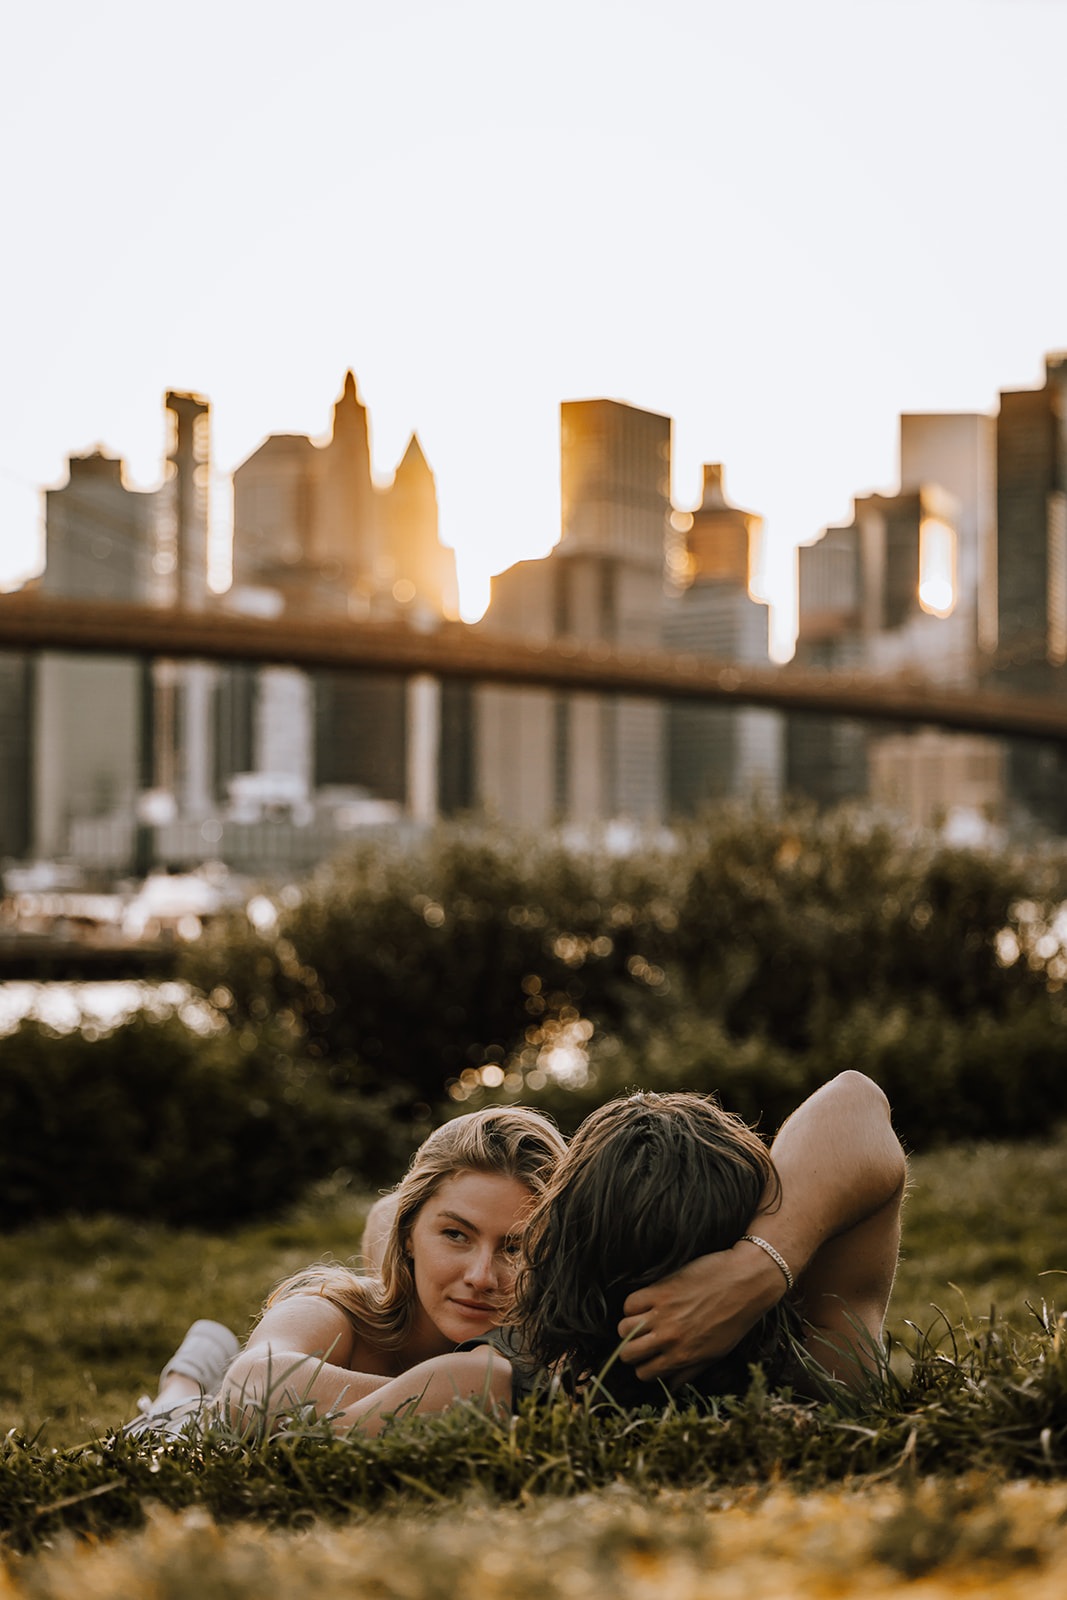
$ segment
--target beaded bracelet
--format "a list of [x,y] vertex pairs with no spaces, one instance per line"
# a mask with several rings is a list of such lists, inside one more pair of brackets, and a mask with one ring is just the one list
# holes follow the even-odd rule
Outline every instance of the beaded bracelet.
[[780,1253],[767,1241],[755,1235],[746,1234],[742,1236],[743,1242],[750,1242],[762,1249],[776,1264],[784,1275],[788,1292],[794,1288],[794,1277],[787,1263]]

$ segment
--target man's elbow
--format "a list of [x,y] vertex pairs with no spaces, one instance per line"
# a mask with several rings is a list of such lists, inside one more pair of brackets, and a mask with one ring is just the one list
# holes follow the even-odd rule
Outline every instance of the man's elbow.
[[867,1075],[854,1069],[848,1069],[835,1077],[827,1087],[833,1090],[848,1114],[854,1133],[860,1134],[870,1162],[877,1168],[879,1188],[888,1200],[903,1193],[907,1177],[907,1163],[904,1150],[892,1126],[891,1106],[883,1090]]
[[829,1081],[826,1087],[842,1098],[852,1103],[856,1109],[884,1115],[888,1119],[891,1114],[890,1104],[884,1092],[872,1078],[857,1069],[846,1069]]

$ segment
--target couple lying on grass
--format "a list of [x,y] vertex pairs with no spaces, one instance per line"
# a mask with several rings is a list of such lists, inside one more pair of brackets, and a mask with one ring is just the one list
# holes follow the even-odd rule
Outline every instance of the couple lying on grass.
[[234,1425],[275,1426],[312,1408],[339,1432],[378,1433],[391,1414],[442,1411],[459,1397],[490,1407],[512,1407],[538,1372],[557,1372],[572,1388],[599,1382],[621,1404],[656,1403],[688,1386],[705,1395],[742,1392],[757,1361],[769,1382],[811,1394],[818,1370],[855,1388],[878,1363],[884,1319],[896,1266],[906,1163],[882,1091],[861,1073],[846,1072],[818,1090],[784,1123],[769,1152],[745,1123],[698,1095],[640,1093],[605,1105],[586,1119],[568,1148],[550,1121],[526,1107],[488,1108],[448,1122],[425,1141],[397,1190],[374,1206],[364,1236],[365,1275],[338,1265],[316,1265],[278,1287],[243,1351],[219,1324],[198,1323],[164,1372],[159,1395],[132,1428],[178,1433],[193,1415],[220,1415]]

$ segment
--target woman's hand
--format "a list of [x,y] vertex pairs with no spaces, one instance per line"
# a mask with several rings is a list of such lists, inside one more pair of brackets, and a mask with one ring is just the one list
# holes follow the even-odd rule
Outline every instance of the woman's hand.
[[637,1376],[643,1380],[663,1378],[672,1386],[683,1384],[703,1368],[728,1354],[768,1308],[781,1299],[786,1287],[781,1271],[763,1250],[741,1240],[732,1249],[694,1259],[672,1275],[631,1294],[624,1303],[624,1316],[618,1327],[619,1337],[627,1340],[619,1359],[636,1367]]

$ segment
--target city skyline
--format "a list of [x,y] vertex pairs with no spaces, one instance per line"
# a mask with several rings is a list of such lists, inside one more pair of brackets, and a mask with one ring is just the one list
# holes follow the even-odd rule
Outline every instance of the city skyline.
[[762,591],[783,603],[795,545],[848,518],[852,496],[894,487],[899,412],[993,410],[998,390],[1040,384],[1043,354],[1067,342],[1067,316],[1057,276],[1066,225],[1054,206],[1056,65],[1065,58],[1067,11],[1055,0],[930,0],[925,6],[819,2],[797,15],[783,5],[642,7],[548,4],[533,22],[478,3],[439,7],[322,6],[302,23],[268,3],[252,35],[245,6],[217,15],[194,5],[180,35],[128,4],[106,4],[88,20],[61,5],[17,18],[20,69],[1,112],[16,159],[6,207],[15,247],[5,321],[6,385],[0,429],[0,584],[8,588],[39,565],[40,490],[62,481],[65,456],[102,445],[128,461],[132,484],[152,486],[163,454],[158,401],[167,388],[197,389],[213,401],[216,536],[226,533],[225,479],[272,432],[324,434],[345,367],[353,366],[373,422],[373,466],[384,481],[416,431],[437,480],[443,540],[456,547],[465,614],[484,605],[490,572],[545,553],[559,535],[559,401],[607,396],[674,417],[675,502],[696,503],[703,462],[723,461],[730,498],[767,519]]
[[[1,839],[16,858],[30,849],[101,871],[202,859],[206,846],[229,864],[255,858],[312,860],[332,850],[350,827],[465,813],[542,825],[658,825],[718,799],[803,795],[823,805],[867,796],[924,826],[940,818],[974,842],[1002,819],[1065,830],[1063,755],[968,721],[973,737],[927,727],[921,735],[875,734],[845,706],[747,704],[740,666],[768,661],[768,607],[749,590],[763,519],[725,497],[721,465],[706,463],[700,509],[681,515],[671,507],[672,419],[601,398],[560,407],[562,537],[546,556],[517,562],[493,579],[490,607],[476,629],[460,622],[435,665],[379,656],[368,676],[348,673],[350,647],[368,640],[352,623],[404,619],[409,639],[454,618],[455,557],[440,541],[435,480],[414,436],[388,491],[372,482],[367,412],[349,371],[327,441],[272,435],[234,474],[234,588],[212,603],[207,589],[207,471],[210,461],[210,406],[200,395],[166,394],[170,441],[163,489],[145,493],[124,486],[120,460],[98,453],[69,459],[69,484],[47,494],[47,566],[36,587],[43,597],[140,601],[161,659],[70,661],[62,646],[0,661]],[[1067,436],[1063,427],[1067,356],[1051,354],[1042,387],[1000,392],[998,415],[917,413],[900,418],[899,493],[854,497],[852,519],[799,551],[799,664],[825,676],[838,669],[968,690],[1006,688],[1061,701],[1067,652]],[[718,656],[717,687],[738,690],[734,706],[680,706],[653,693],[627,698],[572,672],[583,640],[601,662],[616,648]],[[450,670],[460,638],[478,633],[502,641],[557,642],[571,672],[503,684],[484,655],[475,682]],[[211,659],[178,663],[159,626],[200,614],[228,619],[226,665],[201,633]],[[233,631],[240,616],[269,621],[272,654],[260,669],[262,632],[250,653]],[[306,654],[310,635],[332,624],[342,655]],[[935,701],[924,700],[921,722],[939,721]]]

